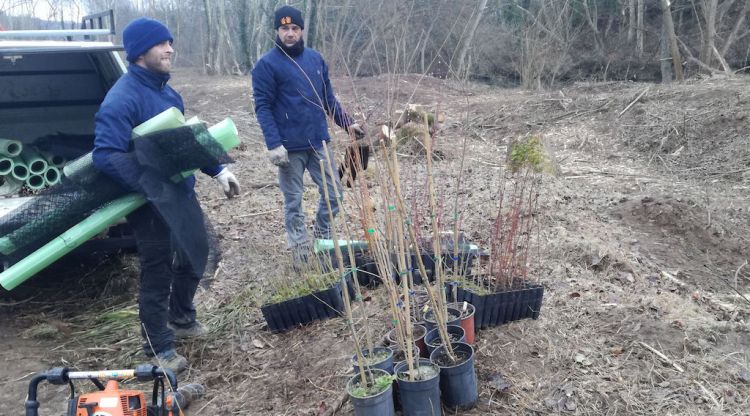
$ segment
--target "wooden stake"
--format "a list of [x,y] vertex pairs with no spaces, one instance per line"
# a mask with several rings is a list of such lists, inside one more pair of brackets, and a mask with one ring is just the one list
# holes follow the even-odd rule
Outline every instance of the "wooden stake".
[[672,365],[676,369],[682,374],[685,370],[681,366],[653,347],[643,342],[639,342],[640,345],[652,352],[668,364]]
[[618,114],[618,118],[620,117],[626,112],[636,103],[650,90],[651,86],[650,85],[644,89],[629,105]]

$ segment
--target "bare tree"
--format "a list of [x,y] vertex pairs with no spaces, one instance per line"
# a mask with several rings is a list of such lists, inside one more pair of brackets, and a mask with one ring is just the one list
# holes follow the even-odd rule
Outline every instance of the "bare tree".
[[635,38],[636,28],[636,0],[628,0],[628,10],[629,14],[628,25],[628,41],[633,42]]
[[700,60],[710,67],[715,46],[716,30],[716,20],[718,0],[703,0],[702,3],[703,16],[706,30],[703,38],[703,42],[700,55]]
[[673,68],[677,81],[683,81],[684,79],[682,69],[682,64],[678,47],[677,38],[674,31],[674,25],[671,10],[670,0],[661,0],[662,13],[664,29],[664,37],[668,40],[672,58]]
[[239,65],[236,60],[234,51],[234,47],[230,39],[227,20],[226,5],[224,0],[203,0],[204,7],[205,19],[207,31],[207,36],[205,44],[204,61],[204,70],[209,74],[216,74],[239,73]]
[[[725,57],[734,42],[750,34],[750,29],[745,25],[745,21],[750,11],[750,1],[745,1],[745,3],[739,14],[732,30],[726,39],[721,51],[721,55]],[[740,33],[743,28],[744,32]]]
[[485,12],[487,5],[487,0],[480,0],[477,7],[474,17],[471,23],[470,28],[463,40],[459,53],[458,58],[457,72],[461,78],[465,77],[469,72],[469,66],[466,62],[466,57],[470,48],[478,26]]
[[636,41],[636,53],[639,57],[643,54],[644,50],[644,37],[645,31],[644,24],[645,0],[637,0],[637,18]]

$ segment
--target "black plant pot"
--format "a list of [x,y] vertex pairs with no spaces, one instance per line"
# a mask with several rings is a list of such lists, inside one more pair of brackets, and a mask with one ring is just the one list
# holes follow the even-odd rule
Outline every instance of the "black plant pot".
[[[527,318],[538,319],[541,309],[544,291],[543,285],[537,284],[524,284],[521,288],[482,295],[477,294],[473,290],[460,288],[456,291],[457,295],[448,297],[457,302],[465,301],[472,304],[475,308],[474,323],[476,329],[484,329]],[[453,291],[449,288],[449,293]]]
[[364,286],[370,288],[376,288],[382,281],[378,273],[376,264],[372,258],[361,252],[357,252],[355,255],[355,260],[357,271],[357,280],[361,286]]
[[408,363],[402,362],[396,366],[395,372],[400,395],[401,408],[403,416],[438,416],[442,415],[442,410],[440,400],[440,392],[439,379],[440,371],[439,367],[432,363],[427,359],[420,359],[418,362],[418,367],[414,370],[420,380],[409,381],[409,372]]
[[[355,266],[357,269],[357,281],[360,286],[364,286],[370,288],[374,288],[382,282],[379,275],[375,261],[369,256],[368,252],[358,249],[354,251]],[[319,254],[319,256],[329,258],[334,271],[338,269],[338,261],[334,250],[330,250]],[[348,269],[352,266],[346,246],[341,247],[342,251],[344,267]],[[324,264],[326,262],[320,261]]]
[[[373,349],[376,354],[385,352],[388,355],[382,360],[371,364],[365,369],[378,369],[383,370],[389,373],[389,374],[393,374],[394,365],[393,362],[394,355],[392,349],[387,347],[374,347]],[[352,358],[352,364],[355,374],[359,374],[360,367],[359,367],[356,354]],[[365,349],[366,350],[361,351],[366,359],[369,355],[369,350]]]
[[[430,358],[424,340],[427,330],[423,325],[419,324],[413,324],[413,329],[414,345],[418,348],[420,356],[424,358]],[[398,346],[396,331],[396,328],[392,328],[386,335],[386,339],[393,350],[393,346]]]
[[[444,344],[443,343],[439,333],[438,328],[434,328],[426,334],[425,339],[425,343],[430,354],[437,348]],[[448,325],[447,330],[450,337],[452,338],[453,342],[466,342],[466,338],[464,329],[459,325]]]
[[[460,321],[461,311],[457,309],[451,307],[447,307],[446,309],[448,313],[448,319],[447,325],[456,325],[460,326]],[[436,323],[433,310],[429,310],[424,316],[424,325],[428,332],[435,328],[437,324]],[[453,319],[449,318],[453,315]]]
[[[302,325],[318,320],[322,320],[343,315],[344,310],[342,282],[338,281],[326,290],[272,304],[268,304],[261,307],[261,311],[268,325],[270,331],[278,333],[287,331]],[[347,285],[351,299],[354,295],[354,290],[351,284],[351,278],[347,277]]]
[[[461,252],[455,257],[452,252],[443,252],[441,256],[441,263],[444,271],[454,273],[454,259],[458,260],[458,271],[459,275],[464,276],[470,274],[476,254],[468,252]],[[413,272],[413,280],[415,284],[423,284],[425,280],[430,282],[434,282],[435,276],[435,257],[432,252],[422,252],[420,256],[424,265],[427,274],[426,279],[421,274],[417,262],[416,255],[412,254],[411,259],[412,268],[416,271]]]
[[[352,390],[360,384],[361,380],[358,373],[348,381],[346,388],[354,408],[354,412],[355,416],[395,416],[395,411],[393,402],[392,383],[385,389],[371,396],[365,397],[356,397],[352,394]],[[390,373],[382,370],[374,369],[368,377],[376,378]]]
[[440,367],[440,388],[443,402],[451,411],[460,410],[466,410],[474,407],[478,397],[477,380],[474,364],[474,352],[472,347],[465,343],[452,343],[451,345],[456,356],[460,358],[455,364],[449,361],[445,345],[434,350],[430,358],[432,362]]
[[533,319],[538,319],[541,310],[544,290],[543,286],[538,284],[530,286],[531,292],[531,298],[529,302],[529,306],[530,316]]

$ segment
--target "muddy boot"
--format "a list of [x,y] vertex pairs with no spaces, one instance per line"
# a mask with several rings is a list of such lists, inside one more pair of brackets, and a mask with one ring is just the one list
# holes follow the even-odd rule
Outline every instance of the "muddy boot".
[[187,339],[200,337],[205,335],[208,333],[208,329],[198,321],[196,321],[191,325],[186,327],[182,327],[172,323],[168,323],[167,325],[173,332],[176,339]]
[[176,375],[188,368],[188,360],[183,356],[177,353],[174,349],[171,349],[157,354],[152,360],[153,364],[159,367],[172,370]]

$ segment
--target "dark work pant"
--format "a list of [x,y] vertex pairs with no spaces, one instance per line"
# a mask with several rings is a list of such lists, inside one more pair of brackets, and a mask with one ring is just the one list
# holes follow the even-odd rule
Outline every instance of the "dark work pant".
[[142,325],[141,330],[144,340],[143,348],[148,357],[174,348],[174,334],[167,326],[168,321],[176,326],[187,327],[193,324],[197,318],[193,301],[200,279],[180,253],[173,245],[169,228],[150,203],[129,214],[127,218],[134,231],[140,260],[139,314]]

